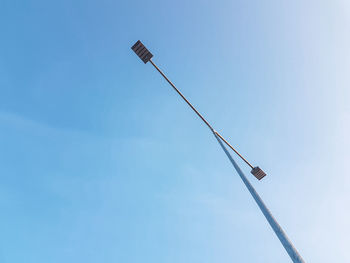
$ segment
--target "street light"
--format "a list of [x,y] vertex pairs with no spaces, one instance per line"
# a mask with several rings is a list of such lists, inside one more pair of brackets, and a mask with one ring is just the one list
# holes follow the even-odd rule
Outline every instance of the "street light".
[[283,230],[264,203],[254,188],[241,170],[228,151],[224,145],[224,143],[230,148],[252,169],[251,172],[259,181],[267,174],[258,167],[253,167],[240,153],[217,132],[213,128],[208,122],[195,108],[165,75],[154,63],[151,59],[153,56],[145,46],[144,46],[139,39],[132,47],[132,49],[139,57],[144,63],[150,62],[156,69],[173,88],[183,99],[201,119],[208,127],[213,133],[215,137],[232,164],[245,185],[257,204],[270,225],[279,239],[281,243],[284,247],[286,251],[294,263],[305,263]]
[[259,166],[254,167],[229,143],[216,131],[215,131],[205,118],[198,112],[195,108],[184,96],[175,86],[166,76],[154,63],[151,59],[153,56],[146,47],[142,44],[140,40],[138,40],[132,47],[131,49],[135,52],[144,63],[150,62],[164,78],[173,88],[183,99],[192,109],[202,120],[210,129],[213,133],[220,137],[225,143],[228,146],[252,169],[251,172],[258,180],[260,180],[265,176],[266,176],[265,172],[258,167]]

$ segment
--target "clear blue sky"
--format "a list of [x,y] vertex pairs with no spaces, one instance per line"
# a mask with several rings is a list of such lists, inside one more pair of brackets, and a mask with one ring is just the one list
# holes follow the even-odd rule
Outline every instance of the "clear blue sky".
[[123,0],[77,1],[1,0],[0,9],[0,263],[64,263],[77,262],[163,263],[197,262],[205,263],[254,262],[265,263],[290,262],[286,253],[210,132],[149,65],[144,65],[129,48],[139,39],[154,53],[154,60],[213,125],[253,163],[263,168],[269,175],[260,183],[250,175],[248,167],[239,162],[270,209],[307,262],[350,262],[348,248],[350,241],[350,178],[349,174],[350,124],[349,88],[350,80],[350,3],[345,0],[326,1],[230,0],[208,1],[129,1]]

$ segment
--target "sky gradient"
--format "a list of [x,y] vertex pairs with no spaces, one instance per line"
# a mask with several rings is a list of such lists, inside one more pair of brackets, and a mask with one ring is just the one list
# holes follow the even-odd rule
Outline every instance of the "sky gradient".
[[350,4],[347,0],[324,1],[256,1],[183,1],[114,1],[110,0],[88,1],[0,0],[0,234],[0,263],[116,262],[149,263],[199,262],[204,263],[254,262],[265,263],[289,262],[288,256],[211,133],[149,64],[144,65],[130,48],[139,38],[154,55],[153,61],[158,65],[219,132],[234,145],[255,165],[259,165],[268,175],[260,182],[250,175],[248,167],[236,159],[306,262],[350,262],[348,250],[350,239],[350,175],[348,166],[350,158],[350,88]]

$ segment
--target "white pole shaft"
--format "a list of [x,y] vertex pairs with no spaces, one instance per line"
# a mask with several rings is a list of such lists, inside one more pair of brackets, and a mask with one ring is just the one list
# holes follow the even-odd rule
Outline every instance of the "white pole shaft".
[[259,207],[265,217],[277,236],[285,249],[294,263],[305,263],[304,261],[295,248],[283,230],[264,203],[254,188],[250,183],[239,167],[230,154],[220,139],[214,131],[213,133],[220,145],[231,162],[242,180],[247,188]]

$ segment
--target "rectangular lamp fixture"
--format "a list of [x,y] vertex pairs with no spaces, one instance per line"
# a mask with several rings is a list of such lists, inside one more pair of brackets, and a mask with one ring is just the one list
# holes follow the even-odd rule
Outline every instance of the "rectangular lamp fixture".
[[145,64],[153,57],[152,53],[142,44],[140,40],[138,40],[132,47],[131,49],[134,51]]
[[259,180],[261,180],[265,175],[266,177],[266,173],[258,167],[254,167],[251,171],[252,174]]

